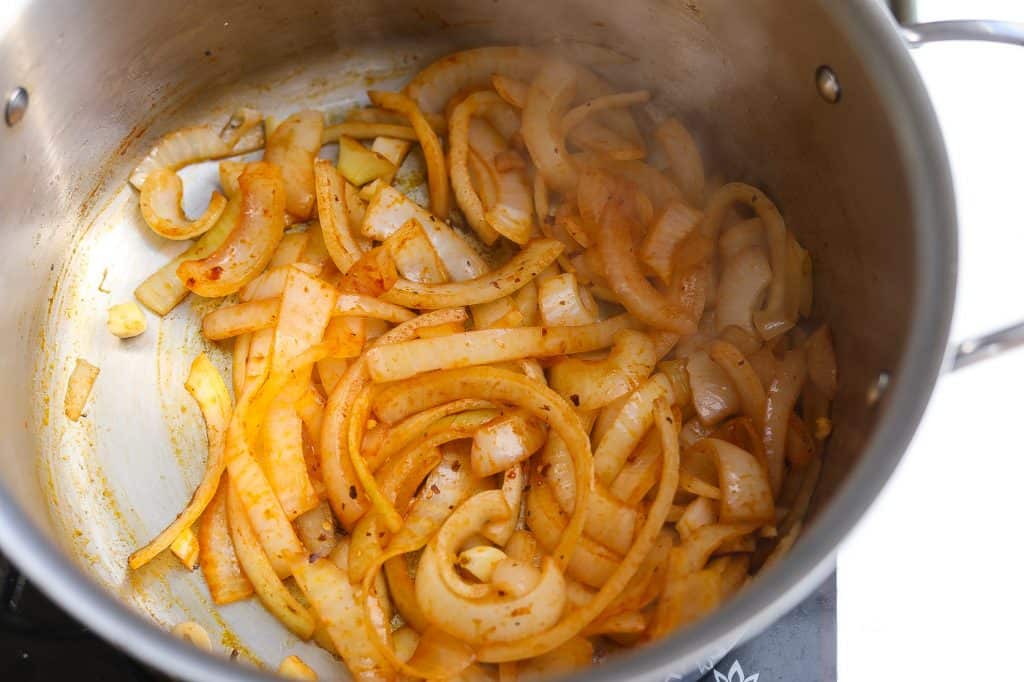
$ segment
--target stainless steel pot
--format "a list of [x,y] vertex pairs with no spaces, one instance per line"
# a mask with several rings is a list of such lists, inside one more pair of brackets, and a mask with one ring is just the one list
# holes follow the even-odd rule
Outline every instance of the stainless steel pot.
[[[0,254],[0,276],[8,294],[1,304],[0,371],[10,387],[0,402],[0,546],[45,592],[104,637],[158,668],[188,679],[256,679],[255,671],[199,652],[153,625],[191,618],[232,633],[222,644],[250,649],[273,666],[293,643],[254,605],[231,606],[215,615],[197,578],[159,565],[144,575],[127,576],[123,563],[133,541],[152,532],[180,507],[203,445],[190,414],[170,421],[190,351],[179,346],[196,334],[185,314],[173,315],[143,341],[114,345],[102,328],[102,312],[168,255],[145,237],[124,182],[130,167],[160,134],[189,122],[222,120],[227,108],[244,102],[278,114],[304,104],[342,106],[373,81],[399,81],[425,59],[462,46],[498,43],[554,43],[583,55],[588,43],[610,47],[627,59],[604,70],[625,85],[655,86],[659,103],[692,123],[715,170],[767,188],[815,259],[818,314],[833,323],[842,373],[835,425],[811,525],[787,559],[710,617],[668,640],[585,673],[589,679],[654,679],[695,669],[772,622],[812,590],[831,568],[837,546],[881,490],[914,432],[937,376],[948,365],[947,340],[956,279],[956,219],[948,164],[933,113],[906,45],[960,37],[1024,42],[1022,28],[981,22],[911,27],[902,34],[887,13],[872,0],[688,0],[585,1],[469,0],[252,2],[146,3],[112,0],[85,4],[37,0],[12,9],[0,48],[0,87],[10,89],[0,151],[4,246]],[[65,425],[58,405],[75,354],[101,358],[101,380],[84,426]],[[954,363],[961,365],[1022,336],[1020,327],[960,346]]]

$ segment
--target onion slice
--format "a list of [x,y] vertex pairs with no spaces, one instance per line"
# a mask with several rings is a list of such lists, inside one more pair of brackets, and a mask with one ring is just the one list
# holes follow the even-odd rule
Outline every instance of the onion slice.
[[280,171],[270,163],[256,162],[248,165],[239,180],[241,191],[241,213],[238,223],[215,251],[204,258],[182,262],[177,269],[178,276],[188,289],[202,296],[215,297],[233,293],[257,276],[269,262],[284,231],[285,190]]
[[323,241],[332,260],[340,272],[347,273],[350,267],[363,256],[363,250],[352,231],[346,204],[345,183],[331,163],[324,159],[316,159],[314,166],[316,203],[320,229],[323,236]]
[[635,327],[635,322],[627,315],[620,315],[595,324],[577,327],[529,327],[476,330],[434,339],[419,339],[390,347],[382,346],[370,350],[366,355],[367,365],[374,381],[381,382],[398,380],[434,370],[498,363],[532,357],[545,357],[594,351],[611,346],[618,331]]
[[467,221],[483,242],[488,245],[493,244],[500,236],[485,218],[485,209],[471,181],[469,169],[470,142],[469,131],[471,117],[479,111],[501,101],[493,91],[480,91],[471,94],[454,108],[449,121],[449,163],[452,185],[456,200]]
[[681,122],[674,118],[668,118],[656,127],[654,135],[668,157],[672,170],[687,202],[693,206],[704,206],[705,174],[702,157],[693,137]]
[[544,66],[531,83],[523,113],[522,135],[531,157],[539,172],[550,186],[560,192],[567,193],[574,190],[577,180],[577,173],[566,147],[560,123],[575,94],[576,86],[576,70],[566,62],[552,61]]
[[313,164],[320,147],[323,129],[323,115],[320,111],[306,110],[293,114],[280,123],[267,140],[264,156],[264,160],[280,168],[285,190],[287,212],[299,221],[308,220],[316,203]]
[[195,162],[227,156],[233,153],[231,148],[211,126],[197,126],[184,128],[163,136],[131,174],[129,181],[136,189],[141,189],[150,174],[159,169],[174,171]]
[[216,494],[207,506],[199,520],[197,533],[200,549],[199,564],[214,604],[219,605],[227,604],[247,598],[253,594],[253,587],[241,567],[231,538],[227,508],[227,492],[229,481],[227,475],[222,475]]
[[373,103],[383,108],[397,112],[407,117],[415,131],[426,160],[431,208],[432,212],[444,219],[448,217],[450,211],[449,200],[449,185],[444,157],[440,141],[415,100],[399,93],[379,91],[369,91],[368,95]]
[[221,193],[214,191],[211,195],[209,203],[203,214],[192,222],[185,215],[181,207],[183,188],[181,178],[173,171],[162,168],[150,172],[140,191],[140,210],[144,220],[155,233],[168,239],[177,240],[193,239],[211,229],[219,219],[227,204],[227,200]]
[[485,303],[496,300],[519,290],[554,261],[562,251],[564,247],[554,239],[534,239],[503,266],[474,279],[460,282],[442,283],[419,283],[401,279],[380,298],[386,301],[411,308],[436,309]]
[[216,493],[225,466],[224,449],[226,433],[231,411],[231,397],[219,372],[205,354],[200,354],[193,362],[185,386],[200,407],[206,422],[208,442],[208,457],[203,478],[185,508],[170,524],[145,546],[136,551],[129,557],[128,564],[131,569],[138,569],[167,548],[182,531],[189,528],[197,520]]
[[691,312],[675,301],[668,298],[656,290],[643,275],[632,246],[632,221],[625,209],[621,195],[605,204],[599,220],[595,236],[597,240],[597,251],[604,265],[604,274],[616,295],[631,314],[655,328],[687,335],[693,334],[696,330],[696,320],[691,318]]

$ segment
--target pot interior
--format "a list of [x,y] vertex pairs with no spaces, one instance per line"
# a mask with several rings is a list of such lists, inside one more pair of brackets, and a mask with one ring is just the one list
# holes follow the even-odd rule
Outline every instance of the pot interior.
[[[0,84],[26,86],[32,97],[24,121],[1,132],[0,169],[4,190],[2,273],[9,294],[0,308],[7,333],[0,361],[10,386],[0,405],[0,422],[7,436],[0,447],[3,487],[85,572],[137,610],[165,626],[192,619],[210,631],[216,647],[270,665],[295,652],[330,680],[341,672],[327,654],[288,635],[255,600],[213,609],[200,575],[185,572],[168,553],[134,574],[126,569],[126,556],[179,512],[200,476],[206,451],[201,416],[182,386],[191,360],[201,349],[225,363],[224,349],[201,343],[197,319],[211,304],[191,298],[136,339],[120,342],[105,329],[107,307],[131,299],[134,286],[183,248],[156,240],[143,223],[126,175],[160,135],[188,124],[221,124],[242,104],[279,117],[308,106],[336,114],[364,101],[367,87],[396,88],[433,58],[461,47],[515,43],[548,45],[585,62],[624,88],[650,87],[661,110],[680,116],[697,135],[710,175],[757,184],[771,196],[814,260],[816,316],[832,324],[839,359],[841,387],[815,511],[828,507],[872,435],[881,411],[864,400],[880,371],[898,374],[915,297],[915,214],[893,124],[847,37],[826,9],[812,1],[741,3],[653,0],[626,3],[446,0],[429,2],[147,3],[107,0],[86,5],[34,1],[12,22],[0,49]],[[63,417],[63,394],[76,357],[83,357],[102,368],[85,418],[74,424]],[[202,203],[216,174],[212,163],[187,171],[187,200]],[[843,97],[833,105],[819,95],[814,74],[825,64],[839,77]]]

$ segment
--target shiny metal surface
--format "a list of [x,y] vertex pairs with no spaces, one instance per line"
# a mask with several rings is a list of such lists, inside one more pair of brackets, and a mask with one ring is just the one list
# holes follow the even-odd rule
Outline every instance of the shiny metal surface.
[[977,20],[959,20],[955,21],[943,21],[918,24],[910,24],[903,27],[902,32],[909,45],[915,47],[929,43],[947,41],[977,41],[1003,43],[1024,46],[1024,24],[1012,22]]
[[[117,342],[102,327],[106,306],[126,299],[137,282],[172,252],[148,237],[124,181],[130,168],[159,135],[187,123],[220,122],[240,103],[281,114],[307,104],[337,110],[351,104],[370,83],[388,88],[427,60],[457,47],[495,43],[556,43],[575,57],[607,53],[587,46],[609,47],[620,57],[597,68],[626,87],[657,84],[656,105],[682,116],[696,133],[711,170],[768,190],[813,256],[819,293],[815,310],[834,327],[842,375],[835,427],[812,523],[789,557],[709,618],[657,645],[586,672],[587,679],[652,679],[694,668],[763,628],[809,592],[829,572],[836,547],[881,489],[914,431],[944,357],[955,281],[955,214],[946,158],[930,104],[893,22],[872,0],[752,0],[748,2],[644,0],[634,3],[436,0],[413,4],[390,0],[370,4],[332,0],[255,4],[238,0],[154,4],[111,0],[87,4],[31,1],[0,41],[0,85],[24,84],[32,93],[32,109],[19,126],[0,130],[0,185],[5,192],[0,277],[10,295],[0,303],[0,316],[9,332],[0,342],[0,369],[9,386],[0,400],[0,545],[40,587],[102,635],[159,668],[188,679],[252,679],[253,671],[194,650],[158,629],[187,617],[202,622],[224,649],[237,648],[270,666],[295,651],[329,675],[340,669],[292,640],[253,603],[211,610],[201,579],[163,561],[141,576],[126,574],[123,561],[133,543],[150,535],[182,506],[202,456],[202,433],[180,383],[198,343],[189,303],[134,342]],[[60,412],[64,383],[77,354],[102,367],[87,419],[69,426]],[[827,104],[808,82],[822,63],[842,76],[843,99]],[[883,371],[892,378],[876,406],[863,399]],[[188,191],[201,192],[203,170],[187,179]]]
[[[906,25],[903,29],[903,35],[911,47],[919,47],[928,43],[950,41],[975,41],[992,42],[1024,46],[1024,24],[998,21],[968,21],[948,21]],[[1010,326],[955,343],[952,352],[951,369],[957,370],[984,360],[990,359],[1024,344],[1024,321]]]

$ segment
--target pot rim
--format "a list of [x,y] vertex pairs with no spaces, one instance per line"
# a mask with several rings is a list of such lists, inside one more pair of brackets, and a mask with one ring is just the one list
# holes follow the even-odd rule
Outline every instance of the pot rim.
[[[573,679],[604,680],[663,678],[715,661],[741,640],[759,633],[809,594],[831,572],[838,546],[875,500],[899,462],[916,429],[945,361],[955,293],[957,241],[956,211],[948,159],[933,108],[912,59],[889,14],[875,1],[821,0],[837,25],[845,26],[852,44],[861,45],[859,55],[896,130],[897,148],[907,172],[913,203],[917,249],[910,331],[898,374],[894,376],[885,399],[888,405],[857,464],[833,500],[812,523],[784,561],[755,580],[734,599],[697,624],[658,643],[578,673]],[[185,679],[272,680],[278,677],[195,649],[134,611],[88,577],[32,523],[0,483],[0,547],[42,592],[108,641],[138,659],[165,672]]]

